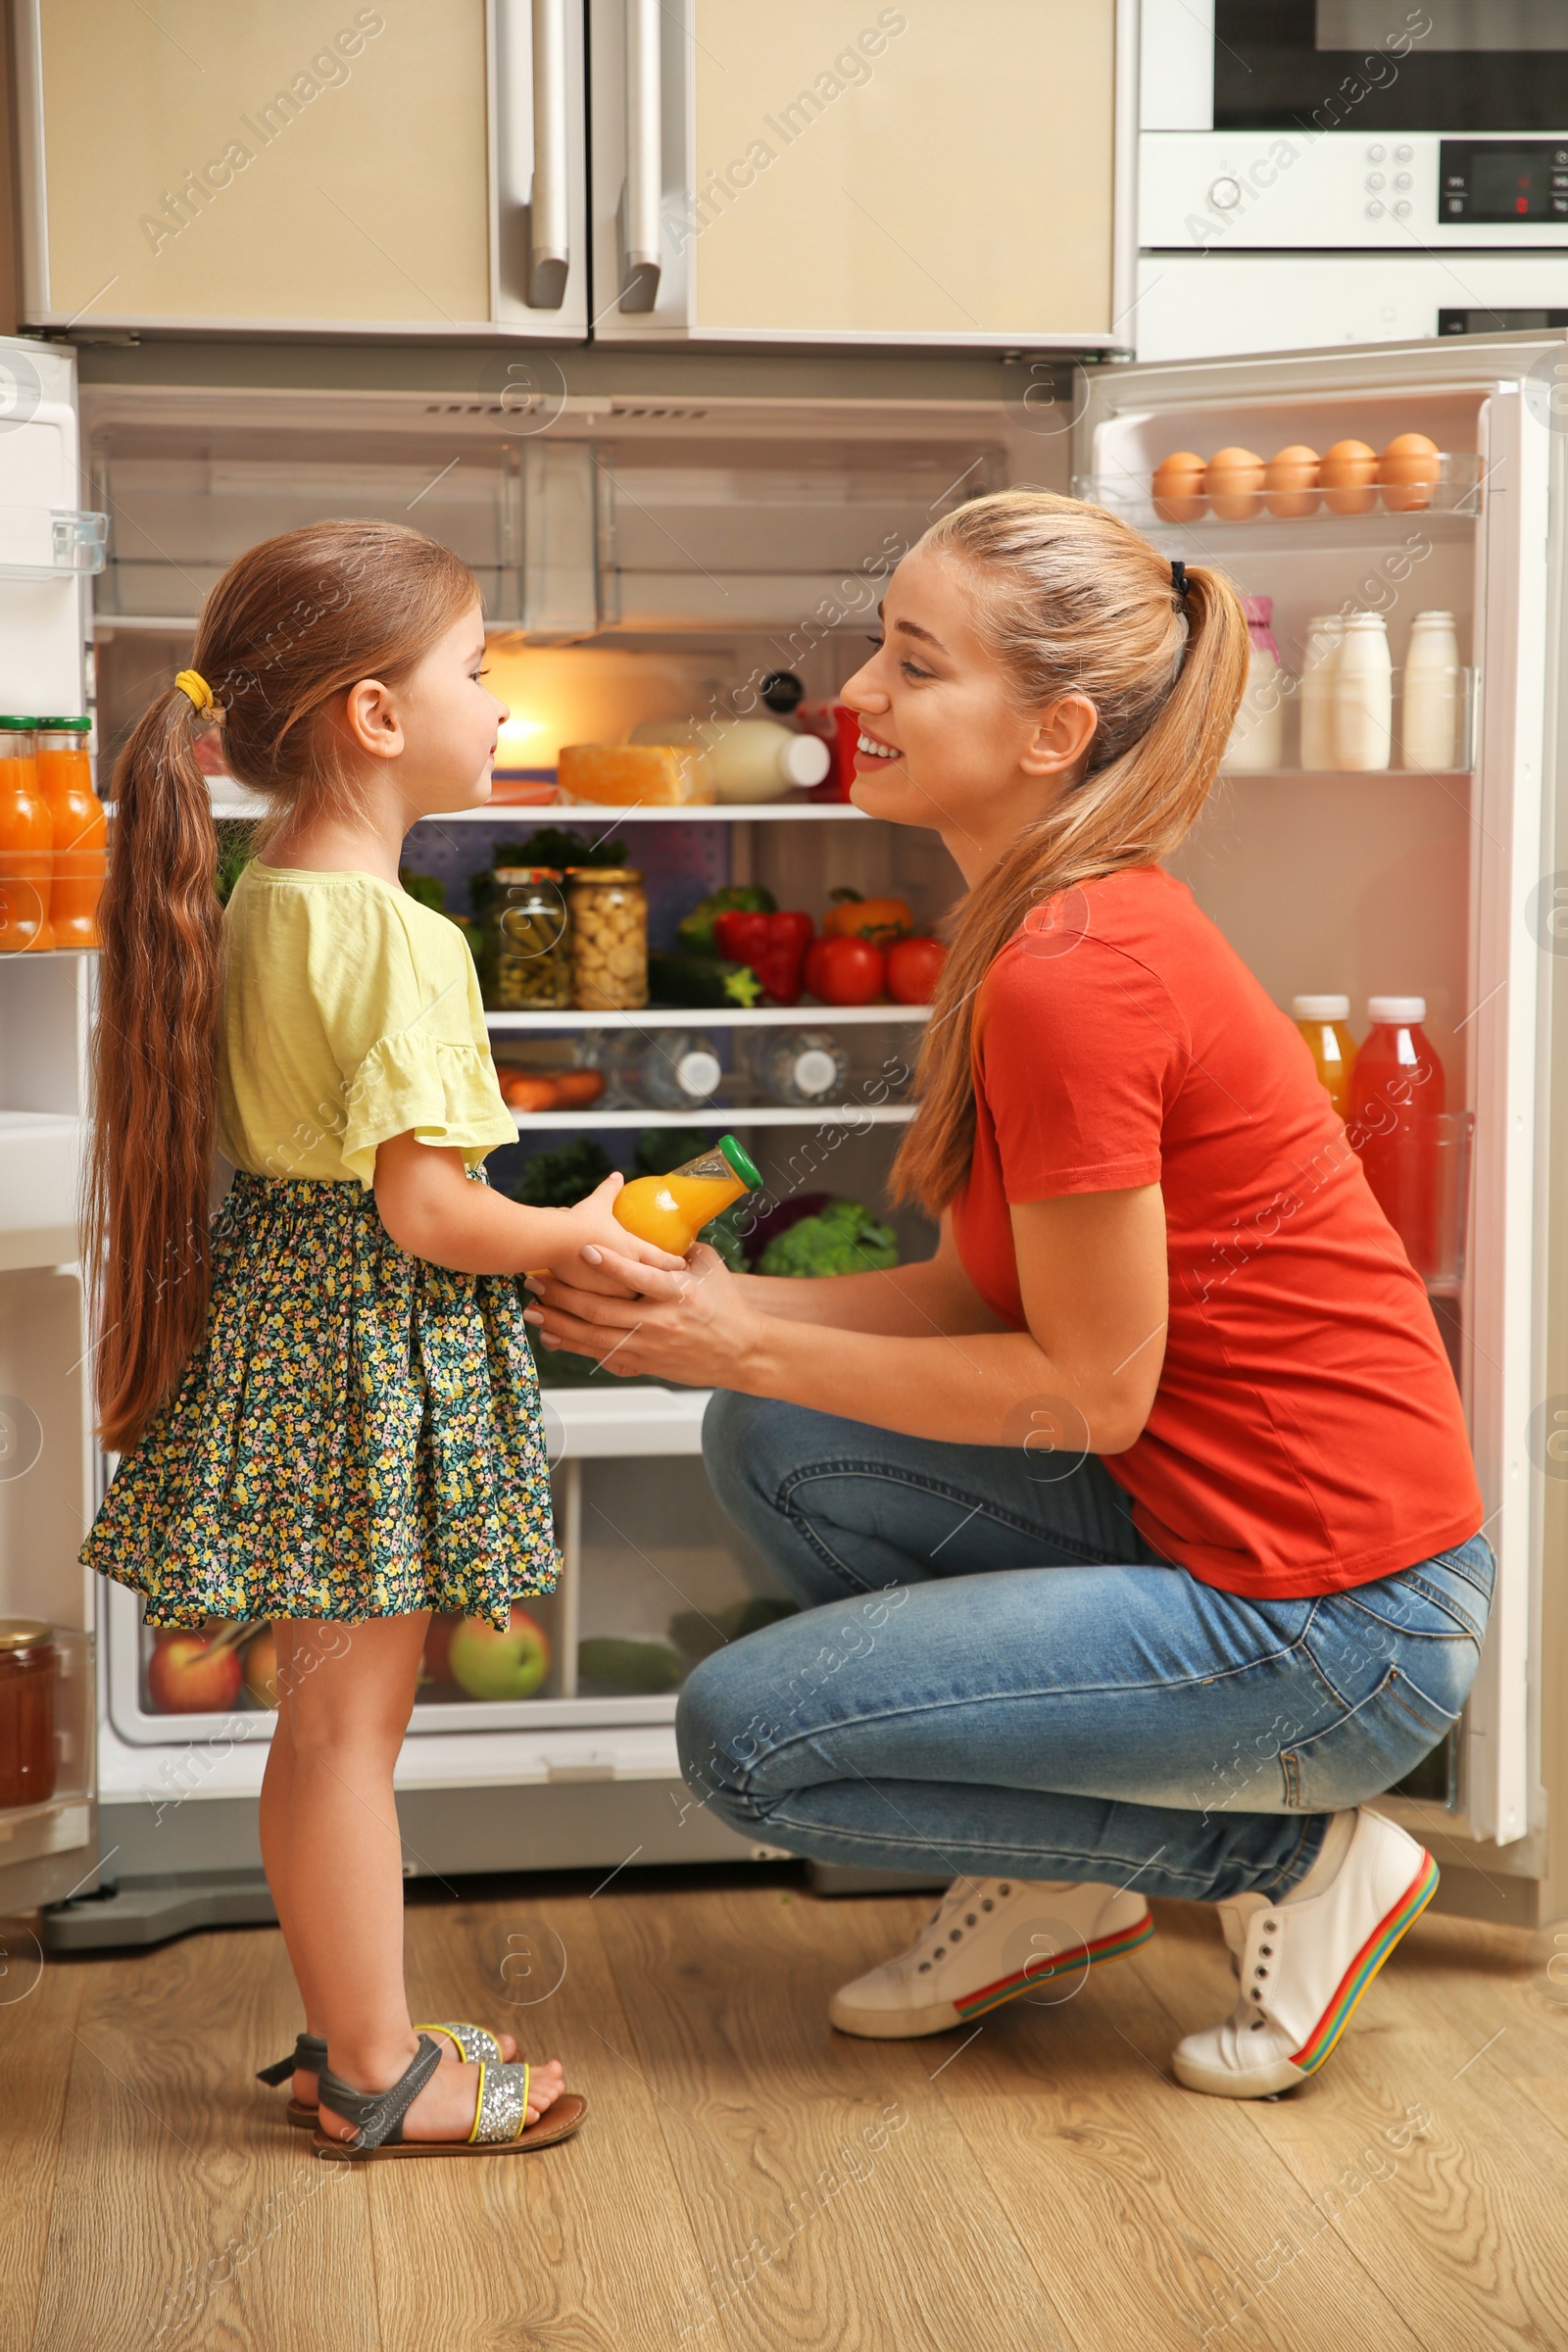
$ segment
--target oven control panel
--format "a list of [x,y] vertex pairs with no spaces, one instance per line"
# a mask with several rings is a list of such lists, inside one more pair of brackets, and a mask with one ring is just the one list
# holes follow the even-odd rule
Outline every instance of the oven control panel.
[[1502,224],[1555,220],[1568,224],[1568,138],[1508,141],[1494,139],[1445,139],[1440,143],[1440,219]]
[[1145,130],[1139,140],[1139,245],[1144,251],[1391,251],[1402,254],[1471,247],[1498,252],[1555,248],[1568,254],[1568,132],[1457,138],[1428,132],[1358,134],[1351,130],[1320,132],[1310,126],[1287,131]]

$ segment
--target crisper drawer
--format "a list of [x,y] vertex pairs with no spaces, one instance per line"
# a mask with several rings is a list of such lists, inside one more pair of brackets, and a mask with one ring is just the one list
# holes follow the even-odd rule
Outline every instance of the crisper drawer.
[[[562,1571],[556,1592],[517,1603],[504,1634],[449,1611],[429,1624],[410,1736],[656,1727],[671,1722],[681,1684],[696,1662],[730,1641],[793,1611],[761,1562],[723,1517],[701,1461],[701,1424],[708,1394],[650,1386],[609,1390],[545,1389],[544,1410]],[[134,1595],[116,1586],[108,1593],[111,1716],[120,1739],[139,1748],[184,1743],[211,1751],[267,1740],[276,1700],[276,1664],[269,1628],[213,1623],[194,1633],[150,1632]],[[352,1648],[353,1626],[321,1626],[309,1670],[326,1672]]]

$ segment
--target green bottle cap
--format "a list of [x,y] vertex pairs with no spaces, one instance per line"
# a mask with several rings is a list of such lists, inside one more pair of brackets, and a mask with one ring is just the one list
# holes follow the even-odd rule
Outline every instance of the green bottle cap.
[[85,733],[91,731],[92,719],[88,716],[79,715],[75,716],[51,716],[41,717],[25,722],[41,732],[73,731]]
[[719,1138],[718,1149],[733,1171],[752,1190],[760,1189],[763,1180],[760,1173],[743,1147],[733,1135],[725,1134]]

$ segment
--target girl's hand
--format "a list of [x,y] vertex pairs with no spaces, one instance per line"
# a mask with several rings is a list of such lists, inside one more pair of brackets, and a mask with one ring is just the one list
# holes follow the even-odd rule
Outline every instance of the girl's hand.
[[[539,1302],[524,1311],[547,1347],[560,1347],[597,1359],[617,1375],[646,1373],[695,1387],[738,1386],[766,1318],[746,1302],[739,1285],[714,1250],[699,1244],[674,1272],[655,1271],[618,1254],[605,1253],[602,1270],[616,1283],[613,1295],[552,1275],[528,1277],[527,1287]],[[641,1297],[625,1296],[635,1283]]]
[[551,1269],[558,1278],[583,1291],[624,1298],[637,1295],[644,1288],[637,1269],[658,1269],[667,1274],[685,1272],[685,1260],[635,1236],[615,1219],[612,1206],[626,1179],[613,1170],[595,1191],[563,1214],[565,1244],[551,1255]]

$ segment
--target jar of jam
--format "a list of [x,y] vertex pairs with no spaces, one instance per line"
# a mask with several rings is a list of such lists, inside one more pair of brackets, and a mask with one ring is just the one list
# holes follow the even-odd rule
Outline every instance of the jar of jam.
[[484,1000],[491,1010],[565,1010],[570,1003],[570,964],[566,910],[558,870],[541,867],[496,867],[491,876],[482,921],[480,964]]
[[41,790],[35,755],[34,722],[32,718],[0,714],[0,951],[49,950],[54,944],[50,912],[54,829],[49,808]]
[[567,898],[571,927],[571,1004],[580,1009],[599,1011],[644,1008],[648,1002],[647,900],[642,872],[628,867],[583,867],[567,869]]
[[50,1625],[39,1620],[0,1619],[0,1808],[42,1804],[53,1795],[56,1782],[56,1702],[59,1663]]

